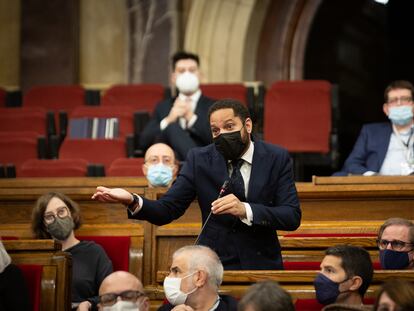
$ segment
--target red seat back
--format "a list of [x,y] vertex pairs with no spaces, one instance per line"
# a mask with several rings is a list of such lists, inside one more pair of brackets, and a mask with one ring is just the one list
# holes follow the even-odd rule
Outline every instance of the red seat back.
[[145,158],[120,158],[115,160],[114,160],[111,164],[106,173],[106,176],[144,176],[144,174],[142,170],[142,166],[145,162]]
[[31,301],[32,309],[33,311],[37,311],[40,309],[41,297],[41,288],[42,284],[41,283],[43,268],[41,265],[30,265],[20,264],[18,266],[22,272],[26,282],[28,288],[30,301]]
[[109,258],[111,259],[113,267],[113,271],[123,270],[124,271],[129,271],[129,253],[131,241],[129,236],[77,236],[78,239],[83,240],[88,240],[93,241],[98,244],[102,246]]
[[113,86],[107,90],[104,94],[102,98],[101,105],[106,106],[122,105],[126,105],[130,106],[136,110],[143,110],[152,113],[153,110],[157,103],[164,99],[165,95],[164,88],[161,84],[131,84],[129,85],[117,85]]
[[[127,106],[120,106],[115,109],[112,107],[90,106],[83,107],[77,107],[70,113],[69,118],[69,133],[71,133],[71,128],[73,125],[70,121],[77,118],[90,118],[88,119],[97,118],[117,118],[119,122],[119,138],[125,138],[128,134],[133,134],[134,130],[133,125],[133,115],[134,111],[131,107]],[[90,137],[92,139],[92,132]]]
[[17,177],[85,177],[87,174],[87,168],[88,162],[83,159],[54,159],[50,160],[38,159],[31,159],[24,162],[17,170]]
[[0,135],[0,163],[6,164],[13,163],[16,167],[20,165],[28,159],[37,158],[38,154],[37,149],[37,133],[33,133],[33,135],[29,136],[15,135],[14,137],[12,134],[8,135]]
[[305,152],[328,153],[330,149],[331,115],[331,86],[329,82],[325,81],[284,81],[273,84],[266,94],[264,108],[264,139],[271,143],[282,145],[291,152]]
[[27,91],[23,99],[23,106],[28,107],[43,107],[47,109],[56,111],[60,110],[69,111],[73,110],[77,106],[85,105],[85,93],[84,89],[80,86],[74,85],[49,85],[47,86],[41,86],[33,87]]
[[59,158],[64,159],[80,158],[95,164],[103,164],[106,170],[115,158],[126,157],[126,145],[123,139],[75,139],[65,139],[60,149]]
[[230,98],[235,99],[241,102],[247,106],[247,88],[243,84],[239,83],[224,83],[218,84],[204,84],[200,85],[203,95],[215,99],[223,99]]
[[6,104],[6,91],[4,89],[0,88],[0,107],[5,106]]
[[14,132],[29,131],[38,133],[40,135],[45,135],[47,130],[46,111],[44,108],[26,108],[23,107],[19,108],[0,108],[0,132]]

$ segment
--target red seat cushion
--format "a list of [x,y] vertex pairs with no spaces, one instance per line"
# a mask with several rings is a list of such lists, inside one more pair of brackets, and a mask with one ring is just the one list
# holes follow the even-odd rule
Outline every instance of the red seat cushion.
[[373,233],[320,233],[298,234],[292,233],[294,234],[285,234],[284,237],[376,237],[377,235]]
[[130,245],[131,241],[129,236],[77,236],[78,239],[83,240],[88,240],[93,241],[102,246],[110,259],[111,259],[113,267],[113,271],[123,270],[124,271],[129,271],[129,255]]
[[295,307],[296,311],[319,311],[325,306],[321,304],[315,299],[298,299],[295,304]]
[[29,295],[33,311],[37,311],[40,309],[41,297],[41,281],[43,269],[43,265],[28,265],[22,264],[18,265],[26,281],[27,286],[29,291]]

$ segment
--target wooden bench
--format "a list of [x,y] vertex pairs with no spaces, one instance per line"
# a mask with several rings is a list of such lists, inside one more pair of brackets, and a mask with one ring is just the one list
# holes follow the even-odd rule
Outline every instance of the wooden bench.
[[[220,292],[231,295],[236,298],[241,298],[247,290],[250,285],[256,282],[266,280],[271,280],[279,282],[281,286],[291,294],[294,301],[301,299],[315,299],[315,291],[313,286],[313,282],[318,272],[319,271],[277,271],[271,270],[267,271],[259,270],[246,270],[242,271],[224,271],[223,282],[220,288]],[[365,296],[369,299],[373,299],[378,288],[384,281],[396,278],[405,279],[414,282],[414,271],[400,270],[382,270],[374,272],[373,280]],[[145,289],[149,296],[154,309],[163,303],[164,296],[162,284],[164,279],[169,273],[166,271],[157,271],[157,285],[147,286]]]
[[101,178],[97,177],[90,178],[86,177],[80,177],[78,178],[32,178],[0,179],[0,223],[30,223],[32,209],[39,196],[51,191],[62,192],[79,204],[84,222],[88,224],[103,223],[129,223],[125,209],[122,204],[110,203],[104,203],[92,200],[91,197],[97,186],[101,185],[109,187],[120,187],[144,196],[144,188],[148,186],[146,179],[142,177],[105,177]]
[[[121,260],[118,248],[114,248],[113,242],[116,242],[116,237],[124,237],[129,238],[127,254],[123,254],[121,257],[127,256],[128,266],[129,272],[135,275],[141,280],[142,280],[144,272],[143,261],[144,239],[144,234],[143,225],[136,223],[127,223],[123,224],[85,224],[75,233],[78,238],[93,240],[102,245],[113,262],[115,270],[117,268],[115,264]],[[11,237],[16,237],[20,239],[32,238],[29,224],[0,224],[0,236]],[[45,240],[36,240],[40,242]]]
[[40,311],[52,311],[56,310],[63,311],[67,311],[71,310],[71,275],[72,263],[70,255],[60,250],[62,246],[52,240],[5,240],[2,241],[14,264],[18,265],[41,266],[42,271],[40,284],[35,284],[39,288],[29,288],[30,291],[39,292],[40,286]]

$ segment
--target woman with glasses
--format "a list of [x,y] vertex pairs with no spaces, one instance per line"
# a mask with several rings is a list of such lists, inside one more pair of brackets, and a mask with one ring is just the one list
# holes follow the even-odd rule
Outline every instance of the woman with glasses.
[[80,227],[81,223],[80,209],[76,203],[62,193],[51,192],[41,196],[37,201],[32,212],[32,228],[35,238],[44,239],[48,239],[52,238],[58,241],[62,244],[62,250],[71,253],[72,257],[72,308],[79,310],[95,310],[99,299],[98,294],[99,287],[103,279],[112,272],[112,265],[111,261],[101,246],[91,241],[81,241],[76,238],[74,231]]
[[377,242],[380,252],[380,260],[382,268],[387,269],[414,269],[414,224],[409,220],[401,218],[388,218],[379,230]]
[[392,280],[385,283],[384,284],[379,291],[377,296],[377,300],[373,310],[376,311],[405,311],[414,310],[414,286],[411,282],[404,280]]

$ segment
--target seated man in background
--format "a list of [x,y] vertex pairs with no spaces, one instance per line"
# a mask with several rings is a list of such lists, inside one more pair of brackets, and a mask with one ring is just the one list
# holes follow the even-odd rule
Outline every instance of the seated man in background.
[[175,156],[174,152],[171,147],[163,143],[157,143],[148,148],[145,154],[145,163],[142,167],[142,170],[148,181],[150,187],[169,187],[172,183],[176,176],[178,171],[178,165]]
[[384,94],[385,100],[383,107],[384,112],[391,122],[376,123],[364,125],[351,153],[345,162],[344,166],[341,171],[333,175],[347,175],[352,174],[369,176],[374,175],[408,175],[414,173],[414,154],[413,145],[414,141],[413,132],[413,99],[414,87],[410,82],[401,80],[392,82],[386,89]]
[[158,103],[153,114],[151,119],[142,132],[140,138],[140,146],[143,150],[147,149],[150,145],[156,142],[164,142],[171,146],[177,153],[179,160],[185,160],[188,150],[194,147],[207,145],[211,143],[211,139],[208,115],[208,109],[214,103],[213,99],[203,96],[199,87],[201,74],[199,67],[200,63],[198,55],[186,52],[176,52],[172,58],[172,68],[171,81],[172,85],[178,89],[179,93],[177,97],[168,99]]
[[382,268],[387,269],[414,269],[414,223],[409,220],[401,218],[388,218],[380,228],[378,234],[378,245],[380,252],[380,260]]
[[185,310],[189,311],[206,310],[237,310],[237,301],[230,296],[217,294],[223,277],[223,267],[216,253],[206,246],[195,245],[193,246],[186,246],[181,248],[174,252],[169,275],[164,279],[164,291],[169,303],[160,307],[158,310]]
[[98,303],[99,310],[111,311],[112,310],[129,310],[150,311],[150,306],[149,300],[143,292],[143,286],[139,279],[131,273],[124,271],[116,271],[109,275],[103,280],[99,289],[99,305]]
[[277,282],[271,281],[263,281],[255,284],[251,286],[243,297],[240,301],[238,305],[238,311],[266,311],[270,310],[275,311],[296,311],[292,301],[290,294],[285,291]]
[[360,310],[366,310],[362,305],[363,297],[371,282],[373,275],[373,267],[369,253],[364,249],[359,247],[348,245],[337,245],[326,250],[324,258],[320,266],[321,270],[314,282],[316,292],[316,296],[319,303],[326,305],[334,303],[338,303],[350,305],[360,306]]

